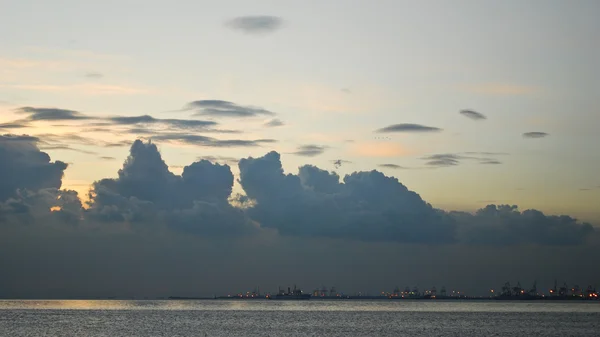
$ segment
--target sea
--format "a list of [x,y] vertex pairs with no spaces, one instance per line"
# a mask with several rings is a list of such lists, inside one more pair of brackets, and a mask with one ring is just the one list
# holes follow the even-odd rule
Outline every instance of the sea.
[[91,337],[95,336],[118,337],[122,336],[159,337],[194,336],[345,336],[479,336],[600,336],[600,303],[579,301],[526,301],[398,300],[332,300],[285,301],[267,300],[142,300],[0,300],[0,336],[20,337],[29,336]]

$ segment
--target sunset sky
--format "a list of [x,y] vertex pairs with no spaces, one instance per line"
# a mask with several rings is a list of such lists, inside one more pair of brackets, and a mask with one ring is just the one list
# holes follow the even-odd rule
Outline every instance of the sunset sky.
[[[32,1],[5,1],[0,28],[5,32],[0,49],[0,79],[1,121],[7,123],[27,116],[13,113],[20,107],[69,109],[97,117],[149,115],[158,118],[217,120],[219,129],[237,130],[239,134],[210,134],[219,139],[274,139],[278,142],[249,147],[234,146],[214,148],[185,144],[180,141],[157,142],[173,171],[201,156],[244,157],[259,156],[273,149],[282,153],[285,171],[295,173],[300,165],[309,163],[332,171],[334,159],[350,160],[337,170],[342,175],[353,171],[377,169],[396,177],[434,205],[446,209],[473,210],[488,203],[509,203],[553,213],[570,213],[587,220],[600,220],[600,154],[597,150],[600,113],[596,95],[600,90],[600,45],[596,42],[598,2],[581,0],[575,5],[563,1],[443,2],[382,1],[377,3],[302,1],[222,1],[209,4],[201,1],[65,1],[56,2]],[[39,135],[52,134],[59,143],[66,143],[72,150],[49,149],[50,156],[73,164],[67,171],[63,186],[84,192],[92,181],[115,175],[129,148],[107,148],[60,138],[73,133],[91,140],[129,140],[150,135],[93,129],[83,122],[43,121],[29,123],[26,128],[3,127],[3,133]],[[224,100],[243,106],[259,107],[274,113],[244,118],[193,115],[194,110],[181,110],[187,103],[200,100]],[[465,152],[492,152],[501,154],[470,155],[491,158],[496,165],[482,165],[478,160],[464,159],[454,166],[434,168],[424,157],[439,154],[471,156]],[[274,17],[265,29],[235,28],[231,19],[255,13]],[[380,128],[405,122],[444,129],[438,132],[410,132],[374,133]],[[318,145],[323,151],[311,157],[294,154],[299,146]],[[459,114],[464,108],[482,113],[487,119],[475,120]],[[530,139],[522,137],[525,132],[546,132],[548,137]],[[277,118],[284,125],[268,128],[262,124]],[[394,164],[407,169],[385,167],[381,164]]]
[[[78,191],[84,202],[93,183],[105,178],[116,178],[136,139],[153,140],[170,171],[180,176],[184,167],[202,158],[229,165],[235,178],[232,194],[249,192],[240,185],[239,159],[279,152],[285,173],[298,174],[298,167],[308,164],[345,176],[354,172],[376,170],[395,178],[434,207],[447,211],[473,212],[490,204],[518,205],[520,210],[535,209],[550,215],[566,215],[600,226],[600,104],[600,42],[600,2],[592,0],[420,1],[383,0],[379,1],[197,1],[115,0],[97,1],[63,0],[58,1],[10,0],[0,3],[0,134],[36,136],[38,149],[67,164],[61,188]],[[262,163],[247,161],[248,170]]]

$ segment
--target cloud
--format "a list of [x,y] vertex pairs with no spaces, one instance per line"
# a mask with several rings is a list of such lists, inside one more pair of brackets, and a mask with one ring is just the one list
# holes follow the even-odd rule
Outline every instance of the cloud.
[[217,123],[213,121],[196,120],[178,119],[158,119],[148,115],[142,115],[140,116],[120,116],[107,118],[109,119],[107,120],[116,125],[153,125],[158,124],[169,127],[186,130],[191,129],[204,130],[209,127],[217,125]]
[[196,111],[193,115],[200,116],[223,117],[243,117],[268,116],[275,115],[275,113],[265,109],[256,107],[242,106],[236,104],[228,101],[218,100],[199,100],[188,103],[184,110],[192,110]]
[[381,164],[377,166],[384,168],[397,169],[407,169],[406,167],[395,164],[391,164],[387,163],[388,164]]
[[443,130],[436,127],[425,126],[417,124],[395,124],[376,130],[377,133],[381,133],[404,132],[439,132]]
[[278,142],[273,139],[267,139],[245,140],[238,139],[222,140],[200,135],[179,133],[164,133],[151,136],[153,140],[161,140],[171,142],[179,142],[191,145],[210,147],[255,147]]
[[271,33],[282,27],[283,21],[281,18],[274,16],[259,15],[261,16],[244,16],[238,17],[226,22],[226,26],[227,26],[233,29],[242,31],[246,33],[257,34]]
[[40,146],[39,148],[42,150],[63,150],[76,152],[91,155],[97,155],[98,153],[93,151],[83,150],[84,149],[73,148],[67,145],[50,145],[46,146]]
[[484,115],[480,113],[473,110],[469,110],[465,109],[466,110],[461,110],[460,113],[461,114],[464,116],[474,120],[484,120],[488,118]]
[[99,158],[99,159],[107,161],[113,161],[117,159],[115,157],[107,156],[102,156],[100,157]]
[[464,152],[472,155],[467,156],[460,154],[454,154],[450,153],[442,154],[435,154],[423,157],[420,159],[426,160],[426,165],[432,167],[449,167],[456,166],[460,164],[462,160],[478,161],[481,164],[486,164],[490,165],[499,164],[503,163],[495,159],[485,157],[473,156],[482,154],[491,155],[499,155],[499,153],[485,152]]
[[327,146],[313,145],[302,145],[297,148],[297,149],[293,154],[301,156],[312,157],[322,154],[326,150]]
[[464,159],[465,157],[453,154],[436,154],[428,156],[421,158],[427,160],[426,165],[431,166],[445,167],[450,166],[455,166],[460,163],[459,159]]
[[342,88],[341,91],[346,94],[350,94],[353,92],[348,88]]
[[20,189],[36,192],[42,189],[52,188],[57,189],[61,188],[62,179],[64,172],[67,167],[66,163],[60,161],[52,162],[48,154],[40,151],[37,146],[39,139],[30,136],[0,135],[0,201],[6,201],[8,198],[15,197]]
[[240,183],[249,198],[256,200],[256,206],[248,209],[249,215],[263,226],[276,229],[284,235],[301,236],[341,237],[369,241],[425,242],[436,243],[453,241],[454,226],[445,219],[443,214],[434,209],[415,193],[408,190],[394,178],[387,177],[378,171],[358,172],[345,176],[341,184],[337,175],[311,166],[301,166],[298,175],[284,174],[278,153],[271,152],[263,157],[243,159],[239,161],[240,175]]
[[26,123],[27,122],[22,121],[15,121],[11,122],[5,123],[0,123],[0,129],[17,129],[26,128],[30,126]]
[[527,133],[523,133],[523,137],[526,138],[543,138],[549,135],[548,133],[542,132],[525,132]]
[[276,127],[285,125],[286,124],[282,121],[278,119],[272,119],[264,124],[264,126],[269,127]]
[[527,210],[520,212],[517,205],[489,205],[472,214],[457,212],[451,213],[461,225],[461,240],[467,243],[499,245],[533,244],[548,245],[573,245],[583,243],[594,230],[589,223],[580,223],[574,218],[565,215],[557,216],[548,216],[537,210]]
[[92,72],[84,74],[86,75],[83,76],[90,79],[100,79],[104,77],[104,75],[100,73]]
[[14,111],[20,114],[29,114],[28,119],[34,121],[55,121],[78,120],[84,120],[92,118],[87,116],[77,111],[63,109],[53,108],[46,108],[24,107],[20,107]]
[[491,159],[489,160],[484,160],[480,161],[480,164],[495,165],[501,164],[503,163],[497,160]]
[[331,161],[336,169],[338,169],[344,164],[351,163],[353,162],[345,160],[339,159],[334,159],[336,160],[331,160]]
[[194,234],[228,236],[244,235],[255,231],[256,227],[251,224],[241,210],[235,208],[228,203],[233,184],[233,175],[228,165],[220,165],[203,160],[184,167],[181,177],[171,173],[162,158],[155,144],[147,143],[137,140],[132,145],[129,156],[119,171],[117,179],[103,179],[94,183],[90,197],[90,215],[99,220],[111,222],[128,222],[143,225],[157,221],[175,230]]

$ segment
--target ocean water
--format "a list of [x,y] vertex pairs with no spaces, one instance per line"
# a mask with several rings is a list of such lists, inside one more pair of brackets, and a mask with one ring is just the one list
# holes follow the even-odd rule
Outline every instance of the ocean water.
[[5,300],[0,302],[0,336],[54,336],[67,337],[108,336],[112,337],[129,336],[159,337],[192,336],[435,336],[600,336],[600,302],[564,302],[424,301],[327,301],[316,300],[304,301],[270,301],[266,300],[238,301],[217,300],[187,301],[143,301],[53,300],[49,301],[33,300],[19,301]]

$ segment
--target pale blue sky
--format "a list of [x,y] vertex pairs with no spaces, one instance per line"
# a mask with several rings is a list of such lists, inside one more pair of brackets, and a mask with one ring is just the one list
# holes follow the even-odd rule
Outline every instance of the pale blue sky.
[[[259,156],[273,149],[281,152],[285,170],[295,173],[300,165],[308,163],[333,171],[332,159],[353,161],[336,170],[342,175],[353,171],[377,169],[395,177],[435,206],[447,209],[473,210],[490,202],[517,204],[523,209],[536,208],[551,214],[566,213],[600,224],[600,156],[599,145],[600,108],[597,97],[600,90],[599,1],[143,1],[52,1],[0,0],[0,123],[23,118],[11,112],[21,106],[65,108],[97,116],[149,114],[157,118],[194,118],[189,111],[171,112],[194,100],[217,99],[273,110],[286,126],[271,128],[261,126],[272,117],[246,119],[218,119],[221,128],[243,130],[243,134],[206,134],[221,139],[274,138],[280,142],[253,148],[211,148],[158,142],[168,165],[188,165],[200,155],[236,157]],[[76,148],[97,151],[98,156],[63,150],[47,150],[54,159],[74,163],[67,171],[65,185],[83,192],[93,180],[116,175],[128,148],[106,148],[74,144]],[[465,152],[502,152],[508,155],[493,155],[502,165],[483,165],[468,158],[457,166],[427,169],[423,157],[435,154],[461,154]],[[248,34],[226,26],[229,19],[252,15],[273,15],[284,21],[278,30],[263,34]],[[32,128],[0,130],[4,133],[55,134],[82,132],[82,136],[98,139],[132,139],[136,136],[90,133],[79,127],[50,127],[56,123],[38,122]],[[377,129],[404,122],[442,128],[443,132],[375,134]],[[322,154],[311,158],[291,154],[298,146],[311,144],[328,147]],[[472,109],[486,115],[488,120],[474,121],[459,114],[460,109]],[[540,139],[524,139],[523,132],[542,131],[550,135]],[[412,168],[404,170],[380,168],[379,164],[394,164]],[[99,156],[117,157],[115,161],[100,160]],[[85,77],[90,73],[102,74],[101,78]]]

